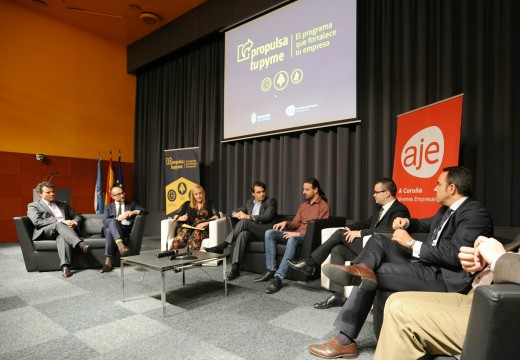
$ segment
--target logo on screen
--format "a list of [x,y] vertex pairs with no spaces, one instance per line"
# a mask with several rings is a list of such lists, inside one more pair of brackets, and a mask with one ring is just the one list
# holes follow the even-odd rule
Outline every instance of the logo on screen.
[[401,155],[401,164],[406,171],[413,176],[421,178],[429,178],[436,174],[441,165],[444,153],[444,138],[441,129],[436,126],[432,126],[423,129],[412,136],[407,142],[403,148]]
[[243,44],[238,45],[237,50],[237,62],[247,61],[250,57],[251,47],[252,49],[254,42],[250,39],[249,39]]
[[251,116],[251,123],[254,124],[255,124],[257,119],[257,115],[256,113],[252,113]]

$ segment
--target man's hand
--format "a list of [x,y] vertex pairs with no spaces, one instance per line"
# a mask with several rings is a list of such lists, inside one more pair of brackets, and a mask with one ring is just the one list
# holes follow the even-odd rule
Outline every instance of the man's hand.
[[76,225],[74,221],[72,220],[63,220],[62,222],[65,224],[70,228],[74,228]]
[[361,236],[361,231],[353,231],[347,228],[346,229],[344,233],[346,243],[351,243],[355,240],[354,239]]
[[392,236],[392,240],[395,241],[401,245],[406,247],[408,241],[412,239],[413,239],[407,231],[402,229],[399,229],[395,230]]
[[281,231],[281,230],[285,228],[287,221],[284,221],[273,225],[273,230]]
[[392,226],[394,230],[400,229],[404,229],[408,222],[407,219],[399,217],[398,217],[394,219]]
[[239,219],[251,219],[251,215],[247,215],[249,214],[242,212],[244,211],[240,211],[236,213],[235,212],[235,217]]
[[285,239],[289,239],[291,237],[297,236],[301,236],[301,234],[297,232],[284,232],[283,234],[283,238]]
[[476,250],[476,255],[485,260],[490,265],[494,264],[499,257],[506,252],[503,245],[497,240],[493,238],[483,237],[485,236],[479,236],[475,242],[474,246]]
[[481,270],[485,267],[486,263],[482,258],[478,256],[475,248],[471,247],[466,247],[462,246],[458,255],[461,262],[463,269],[467,272],[473,273]]

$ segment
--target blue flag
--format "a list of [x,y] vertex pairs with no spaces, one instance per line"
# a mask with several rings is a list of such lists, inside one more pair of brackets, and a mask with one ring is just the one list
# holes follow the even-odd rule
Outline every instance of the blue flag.
[[119,151],[118,165],[117,174],[116,178],[115,185],[119,187],[124,191],[123,177],[121,163],[121,154]]
[[94,207],[97,215],[98,214],[102,214],[104,205],[103,200],[103,195],[101,185],[102,180],[101,163],[101,157],[99,154],[98,159],[98,165],[97,180],[96,185],[94,203]]

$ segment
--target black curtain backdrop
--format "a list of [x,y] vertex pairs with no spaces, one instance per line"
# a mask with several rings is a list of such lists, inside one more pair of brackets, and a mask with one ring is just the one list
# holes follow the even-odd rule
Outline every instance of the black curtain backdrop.
[[515,0],[455,0],[431,1],[407,0],[364,0],[358,2],[358,116],[363,122],[359,125],[347,125],[222,144],[223,72],[223,36],[218,34],[138,72],[135,132],[135,193],[137,201],[151,209],[165,210],[163,168],[163,149],[197,146],[201,148],[201,183],[222,212],[229,212],[249,197],[249,185],[256,180],[266,181],[270,196],[278,199],[279,213],[294,214],[303,198],[301,194],[303,180],[311,176],[319,179],[335,215],[358,219],[367,217],[376,210],[372,195],[373,184],[378,178],[392,175],[397,115],[463,93],[464,99],[459,163],[470,168],[474,175],[475,195],[489,210],[496,225],[520,226],[520,211],[512,201],[520,198],[520,187],[512,181],[520,176],[520,146],[513,137],[520,132],[519,112],[520,102],[519,79],[520,2]]

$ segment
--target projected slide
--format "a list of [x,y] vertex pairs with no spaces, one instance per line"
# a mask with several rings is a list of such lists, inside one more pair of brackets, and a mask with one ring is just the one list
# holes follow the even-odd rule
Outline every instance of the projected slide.
[[314,127],[356,119],[356,0],[300,0],[227,32],[225,44],[224,141]]

